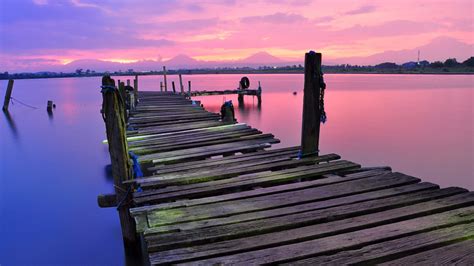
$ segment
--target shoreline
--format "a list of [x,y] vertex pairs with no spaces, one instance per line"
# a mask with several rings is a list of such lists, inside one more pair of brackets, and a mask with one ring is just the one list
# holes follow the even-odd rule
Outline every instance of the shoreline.
[[[166,75],[212,75],[235,74],[304,74],[304,71],[263,71],[259,70],[251,71],[210,71],[190,70],[185,71],[169,71]],[[329,75],[334,74],[355,75],[353,74],[370,75],[474,75],[474,70],[471,72],[399,72],[373,72],[351,71],[345,72],[327,71],[323,74]],[[98,77],[102,77],[105,72],[95,74],[83,75],[65,74],[61,76],[34,76],[32,73],[32,76],[14,76],[20,74],[13,74],[14,77],[0,78],[0,80],[19,79],[43,79],[66,78],[79,78]],[[161,72],[153,72],[145,73],[136,72],[132,73],[110,73],[110,75],[118,77],[123,76],[158,76],[164,74]]]

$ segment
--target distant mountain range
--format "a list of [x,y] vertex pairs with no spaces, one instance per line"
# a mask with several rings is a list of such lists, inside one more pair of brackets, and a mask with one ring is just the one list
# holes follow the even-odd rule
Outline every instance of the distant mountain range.
[[182,69],[203,68],[226,67],[256,67],[265,65],[280,66],[287,65],[289,62],[274,56],[266,52],[259,52],[243,59],[230,61],[209,61],[197,60],[189,56],[181,54],[174,57],[168,60],[161,61],[149,60],[145,60],[129,63],[122,63],[91,59],[76,60],[62,66],[60,71],[67,72],[74,72],[77,68],[88,69],[98,71],[115,71],[120,70],[125,71],[129,69],[133,69],[136,71],[161,70],[163,65],[170,69]]
[[[129,63],[122,63],[91,59],[76,60],[65,65],[58,66],[58,71],[69,72],[73,72],[77,69],[81,68],[85,70],[89,69],[97,71],[116,71],[120,70],[125,71],[131,69],[138,71],[161,70],[163,65],[170,69],[183,69],[204,68],[227,67],[240,67],[277,66],[294,65],[303,64],[303,54],[301,60],[293,61],[285,60],[274,56],[266,52],[262,51],[240,60],[224,61],[209,61],[197,60],[187,55],[181,54],[174,57],[168,60],[161,61],[153,60],[146,60]],[[452,38],[446,37],[440,37],[425,45],[411,49],[400,50],[396,51],[387,51],[364,57],[324,58],[324,49],[323,52],[323,65],[345,64],[360,65],[373,65],[385,62],[392,62],[400,64],[409,61],[416,61],[419,50],[421,54],[420,60],[436,61],[437,60],[443,61],[448,58],[456,58],[461,62],[474,54],[474,45],[461,42]]]

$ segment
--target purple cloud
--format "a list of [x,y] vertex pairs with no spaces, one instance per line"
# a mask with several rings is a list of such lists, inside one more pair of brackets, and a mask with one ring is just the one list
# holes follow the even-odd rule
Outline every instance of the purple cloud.
[[376,7],[372,5],[365,5],[353,10],[351,10],[345,13],[347,15],[353,15],[369,13],[374,12],[376,9]]
[[260,23],[281,24],[287,24],[303,22],[307,21],[308,19],[303,16],[296,14],[290,14],[279,12],[270,15],[258,16],[253,16],[245,17],[241,18],[241,22],[248,23]]

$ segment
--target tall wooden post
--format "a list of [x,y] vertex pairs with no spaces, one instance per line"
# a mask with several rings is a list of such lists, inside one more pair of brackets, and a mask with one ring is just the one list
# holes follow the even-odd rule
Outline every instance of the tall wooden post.
[[303,112],[301,146],[301,157],[305,156],[318,155],[319,149],[320,121],[321,112],[320,109],[320,85],[321,61],[322,57],[321,53],[316,53],[312,51],[305,54],[305,65],[304,88]]
[[164,90],[167,91],[167,75],[166,68],[164,65],[163,67],[164,83]]
[[172,87],[173,93],[176,93],[175,84],[174,80],[173,82],[172,80]]
[[190,96],[191,92],[191,80],[188,80],[188,93]]
[[163,82],[160,81],[160,90],[162,93],[163,89]]
[[180,89],[182,94],[184,94],[184,89],[182,80],[182,76],[180,73],[179,75]]
[[126,139],[124,110],[121,106],[119,92],[115,86],[115,81],[107,75],[102,78],[102,88],[103,102],[102,109],[105,122],[110,156],[116,196],[116,200],[118,204],[118,208],[125,250],[129,254],[140,254],[140,241],[136,232],[136,227],[135,222],[129,212],[130,204],[133,191],[131,185],[123,184],[123,181],[129,180],[133,178]]
[[134,84],[134,88],[133,93],[134,91],[134,96],[135,104],[137,103],[138,99],[138,75],[135,75]]
[[3,108],[3,111],[8,111],[8,109],[11,97],[14,81],[13,79],[10,79],[8,82],[7,88],[4,100]]

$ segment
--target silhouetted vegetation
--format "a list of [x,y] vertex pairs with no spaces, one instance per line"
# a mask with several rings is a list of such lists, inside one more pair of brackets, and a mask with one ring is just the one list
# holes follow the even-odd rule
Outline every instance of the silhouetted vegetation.
[[[322,67],[324,73],[372,73],[395,74],[459,74],[474,74],[474,57],[472,57],[460,63],[454,58],[448,58],[443,62],[439,61],[429,62],[425,60],[418,62],[409,61],[400,65],[392,62],[385,62],[372,66],[364,66],[345,64],[326,66]],[[262,66],[254,68],[252,67],[225,67],[207,68],[168,70],[167,73],[171,75],[176,74],[227,74],[264,73],[303,73],[304,69],[301,64],[294,64],[285,66]],[[101,76],[106,73],[116,76],[147,75],[155,75],[162,74],[162,71],[153,70],[149,71],[135,71],[129,68],[125,71],[105,72],[98,72],[88,69],[77,69],[74,73],[52,72],[20,73],[9,74],[8,72],[0,73],[0,79],[20,79],[43,78],[76,77],[82,77]]]

